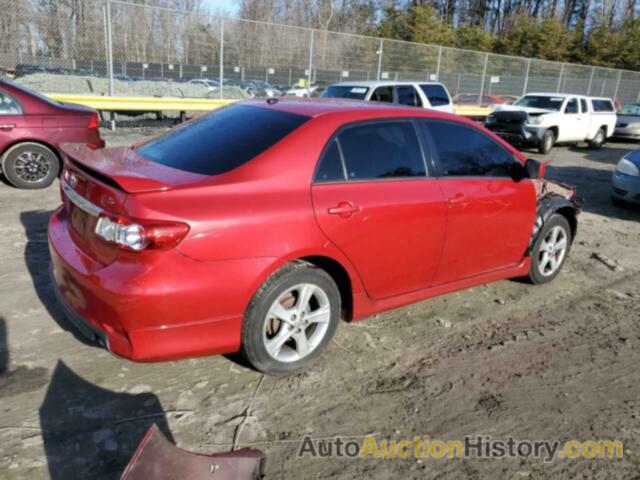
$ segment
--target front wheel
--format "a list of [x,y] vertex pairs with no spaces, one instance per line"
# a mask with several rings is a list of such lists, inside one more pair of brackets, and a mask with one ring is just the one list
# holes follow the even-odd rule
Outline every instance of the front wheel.
[[569,223],[565,217],[559,214],[553,214],[544,225],[533,247],[531,255],[531,264],[528,276],[528,280],[535,284],[540,284],[547,283],[554,279],[560,272],[566,260],[572,241],[572,235]]
[[335,333],[341,312],[341,300],[339,291],[333,279],[324,271],[306,262],[295,262],[284,267],[269,278],[254,296],[246,312],[242,330],[242,354],[257,370],[270,374],[290,374],[302,370],[314,361],[326,347]]
[[605,132],[603,128],[600,128],[593,139],[588,142],[588,144],[589,148],[594,149],[600,149],[604,143],[606,138],[606,136]]
[[2,157],[2,170],[6,178],[13,186],[23,189],[39,189],[48,187],[56,178],[60,170],[60,163],[58,158],[53,151],[41,144],[28,142],[15,145],[8,150]]
[[551,130],[546,130],[543,136],[539,143],[538,150],[540,154],[548,154],[551,150],[554,144],[555,140],[555,133]]

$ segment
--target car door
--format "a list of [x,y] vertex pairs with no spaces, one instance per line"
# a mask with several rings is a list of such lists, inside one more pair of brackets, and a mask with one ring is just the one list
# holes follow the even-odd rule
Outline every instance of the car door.
[[22,108],[18,100],[7,92],[0,90],[0,154],[4,151],[6,146],[15,141],[22,133],[25,127],[25,120]]
[[369,296],[376,300],[424,288],[430,285],[437,270],[445,234],[446,209],[442,193],[435,178],[429,176],[415,123],[411,120],[396,119],[352,124],[342,128],[328,144],[321,158],[311,190],[317,222],[324,233],[351,261],[361,278]]
[[575,97],[570,97],[567,102],[564,109],[564,118],[559,130],[559,141],[577,141],[584,140],[587,136],[589,124],[589,116],[585,113],[581,113],[578,99]]
[[420,122],[431,155],[437,163],[439,181],[447,206],[447,232],[440,265],[433,283],[438,285],[514,266],[520,263],[524,257],[533,228],[537,203],[534,185],[529,179],[517,181],[512,179],[513,164],[518,160],[496,140],[477,128],[456,122],[429,119]]
[[415,89],[412,85],[400,85],[395,87],[395,102],[403,106],[422,107],[422,102],[418,94]]

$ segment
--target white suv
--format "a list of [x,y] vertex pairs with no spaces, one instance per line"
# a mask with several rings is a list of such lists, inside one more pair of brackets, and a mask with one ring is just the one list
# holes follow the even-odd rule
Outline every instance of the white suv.
[[443,84],[435,82],[405,82],[383,81],[365,81],[361,82],[347,82],[330,85],[323,93],[321,97],[340,98],[371,101],[385,102],[416,107],[433,109],[450,113],[454,112],[451,98],[447,89]]
[[528,145],[537,146],[539,153],[547,154],[555,143],[587,142],[590,148],[600,148],[607,138],[613,136],[617,117],[612,99],[568,94],[546,93],[531,93],[520,98],[512,105],[499,105],[486,119],[485,126],[506,140],[517,145]]

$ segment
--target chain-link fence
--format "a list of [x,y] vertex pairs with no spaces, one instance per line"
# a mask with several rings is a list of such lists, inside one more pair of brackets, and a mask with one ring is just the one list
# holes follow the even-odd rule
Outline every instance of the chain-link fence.
[[34,0],[0,0],[0,69],[14,74],[21,81],[40,90],[53,93],[89,93],[109,95],[185,96],[221,98],[243,98],[248,94],[261,94],[269,84],[285,90],[295,85],[326,85],[342,81],[385,80],[442,81],[453,95],[468,96],[481,104],[489,102],[492,95],[519,96],[526,92],[559,92],[611,97],[623,103],[640,101],[640,72],[513,57],[445,47],[228,18],[111,0],[84,0],[77,2],[38,2]]

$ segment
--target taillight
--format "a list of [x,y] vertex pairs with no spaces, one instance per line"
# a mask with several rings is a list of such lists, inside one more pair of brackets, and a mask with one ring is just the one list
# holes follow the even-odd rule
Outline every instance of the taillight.
[[189,225],[179,222],[133,220],[122,216],[114,217],[101,214],[98,220],[95,230],[96,235],[106,242],[128,251],[139,252],[147,250],[165,250],[176,246],[185,237],[189,230]]
[[89,123],[88,128],[91,129],[97,130],[99,125],[98,117],[98,113],[97,112],[93,112],[93,114],[91,115]]

